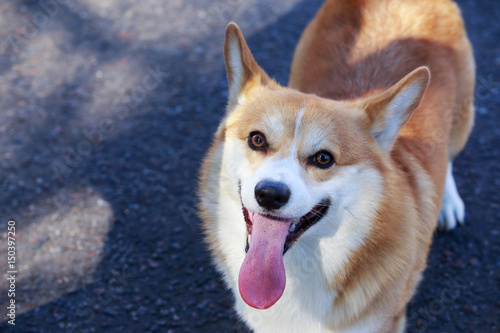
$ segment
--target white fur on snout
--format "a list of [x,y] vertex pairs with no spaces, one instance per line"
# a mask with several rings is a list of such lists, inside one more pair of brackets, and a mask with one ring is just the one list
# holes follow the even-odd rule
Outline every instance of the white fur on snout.
[[242,181],[241,188],[241,192],[243,204],[248,210],[259,213],[266,213],[262,207],[258,203],[255,197],[255,187],[260,181],[267,180],[282,183],[288,187],[291,193],[290,197],[286,205],[272,213],[284,217],[299,217],[306,214],[321,200],[312,195],[301,176],[301,168],[296,160],[289,158],[284,159],[274,160],[265,163],[250,177]]

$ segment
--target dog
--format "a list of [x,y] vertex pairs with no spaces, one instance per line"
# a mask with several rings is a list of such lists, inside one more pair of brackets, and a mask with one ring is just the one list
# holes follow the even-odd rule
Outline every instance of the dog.
[[458,6],[450,0],[327,0],[305,29],[294,53],[288,87],[280,86],[257,64],[238,26],[231,22],[226,29],[224,52],[229,92],[226,112],[202,165],[199,185],[200,213],[207,242],[216,266],[234,295],[236,312],[254,332],[405,332],[405,311],[422,277],[435,227],[448,230],[464,222],[464,204],[458,193],[452,173],[452,162],[467,142],[474,120],[473,94],[475,77],[474,58]]

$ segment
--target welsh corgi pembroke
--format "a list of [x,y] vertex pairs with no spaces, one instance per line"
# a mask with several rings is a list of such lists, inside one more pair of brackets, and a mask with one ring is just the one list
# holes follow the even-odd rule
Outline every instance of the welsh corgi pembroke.
[[224,52],[229,88],[227,109],[202,166],[199,192],[204,231],[213,259],[235,297],[235,308],[240,316],[254,332],[405,332],[405,310],[421,279],[434,230],[438,227],[448,230],[464,222],[464,205],[457,191],[452,172],[452,161],[463,148],[471,131],[474,116],[473,97],[475,66],[471,47],[458,6],[449,0],[327,0],[302,34],[294,55],[288,87],[280,86],[258,66],[238,26],[231,22],[226,29]]

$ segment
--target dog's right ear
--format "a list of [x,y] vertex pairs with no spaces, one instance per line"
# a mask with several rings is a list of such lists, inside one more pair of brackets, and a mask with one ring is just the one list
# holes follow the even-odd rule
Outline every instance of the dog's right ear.
[[229,105],[237,104],[238,97],[249,84],[265,84],[270,80],[266,73],[258,66],[246,42],[240,29],[236,23],[232,22],[226,27],[226,32],[224,48],[224,55],[228,81],[229,87]]

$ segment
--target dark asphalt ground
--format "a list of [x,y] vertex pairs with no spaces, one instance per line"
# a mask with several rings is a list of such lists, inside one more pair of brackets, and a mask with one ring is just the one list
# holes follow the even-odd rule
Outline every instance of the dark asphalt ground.
[[[0,271],[7,272],[6,252],[7,220],[16,220],[17,257],[16,302],[18,306],[15,331],[2,312],[0,331],[39,332],[248,332],[232,311],[232,297],[212,267],[200,235],[199,222],[194,209],[196,179],[200,163],[224,110],[227,89],[222,54],[224,28],[231,19],[239,23],[258,62],[272,76],[286,85],[293,50],[302,30],[323,1],[278,0],[170,1],[151,0],[25,1],[0,1],[0,236]],[[466,225],[451,232],[436,234],[424,280],[408,311],[409,332],[500,332],[500,188],[500,4],[494,0],[459,0],[477,59],[476,124],[468,145],[454,165],[458,188],[466,205]],[[8,287],[6,279],[0,279],[0,309],[6,313]]]

